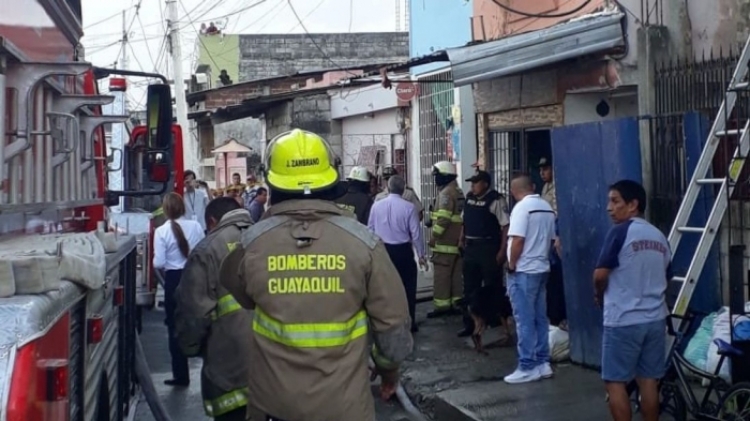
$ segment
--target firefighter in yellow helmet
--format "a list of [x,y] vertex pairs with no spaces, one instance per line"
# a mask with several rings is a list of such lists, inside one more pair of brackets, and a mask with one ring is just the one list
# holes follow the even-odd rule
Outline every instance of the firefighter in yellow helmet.
[[465,198],[456,181],[457,175],[455,165],[447,161],[440,161],[433,165],[433,175],[439,192],[431,211],[430,220],[426,224],[431,228],[430,243],[434,270],[433,311],[427,314],[428,319],[461,312],[458,305],[462,295],[463,282],[462,277],[462,258],[459,252],[459,246],[462,224],[462,215]]
[[340,420],[373,420],[375,415],[367,364],[368,357],[373,357],[378,375],[382,375],[381,394],[390,398],[397,386],[399,365],[412,350],[411,323],[403,286],[382,242],[366,228],[333,202],[344,193],[343,183],[339,183],[338,163],[327,142],[313,133],[296,129],[273,138],[266,150],[265,175],[270,191],[271,206],[260,221],[243,232],[240,243],[222,262],[220,281],[242,306],[254,310],[250,348],[251,360],[248,372],[248,416],[252,421],[281,420],[301,421]]
[[370,191],[370,174],[366,167],[360,166],[354,166],[350,172],[349,176],[347,177],[348,185],[346,194],[336,200],[338,206],[354,213],[358,221],[364,225],[368,225],[370,210],[373,204],[373,200],[369,193]]

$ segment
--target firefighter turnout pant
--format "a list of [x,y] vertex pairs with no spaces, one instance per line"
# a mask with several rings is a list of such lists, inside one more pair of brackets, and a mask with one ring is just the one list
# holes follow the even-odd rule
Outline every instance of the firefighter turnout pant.
[[457,302],[461,299],[463,286],[462,273],[462,259],[458,252],[457,246],[455,253],[441,253],[434,250],[431,260],[434,267],[434,277],[433,300],[435,312],[449,311],[457,306]]

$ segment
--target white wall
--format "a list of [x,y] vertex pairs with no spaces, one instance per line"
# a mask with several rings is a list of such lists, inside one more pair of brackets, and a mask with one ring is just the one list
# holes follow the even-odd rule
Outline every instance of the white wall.
[[390,89],[386,89],[377,83],[376,85],[344,90],[341,89],[329,91],[331,98],[331,118],[338,119],[380,111],[394,108],[398,106],[398,100],[395,92],[395,88]]
[[[609,92],[585,93],[568,93],[565,98],[564,103],[564,124],[568,125],[591,122],[603,121],[638,115],[638,102],[636,92],[631,91],[613,93]],[[597,104],[602,100],[606,101],[610,108],[609,114],[604,117],[599,116],[596,111]]]
[[460,127],[460,159],[456,163],[461,185],[464,192],[468,192],[471,184],[463,181],[473,175],[476,169],[471,166],[477,161],[477,141],[475,108],[474,107],[472,85],[455,88],[455,95],[456,103],[461,111],[461,119],[457,127]]

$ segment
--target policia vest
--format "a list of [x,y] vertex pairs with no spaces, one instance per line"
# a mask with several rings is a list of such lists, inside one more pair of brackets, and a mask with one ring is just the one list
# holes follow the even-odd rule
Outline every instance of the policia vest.
[[467,238],[482,239],[495,239],[499,240],[501,228],[496,216],[492,213],[490,209],[492,205],[501,195],[495,190],[491,190],[480,198],[471,193],[467,194],[464,209],[464,216],[463,220],[464,228],[464,234]]

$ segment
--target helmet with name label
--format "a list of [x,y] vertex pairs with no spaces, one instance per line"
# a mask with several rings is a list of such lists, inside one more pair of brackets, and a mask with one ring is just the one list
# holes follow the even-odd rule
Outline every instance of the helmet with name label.
[[307,194],[332,188],[339,182],[339,174],[337,168],[339,161],[333,152],[329,143],[321,137],[313,133],[299,129],[294,129],[279,135],[270,141],[266,149],[264,169],[267,183],[271,188],[282,192]]
[[433,174],[438,175],[457,175],[456,168],[454,164],[448,161],[439,161],[433,165]]
[[364,182],[366,183],[370,181],[370,174],[367,168],[362,166],[354,166],[351,170],[346,180],[352,180]]

